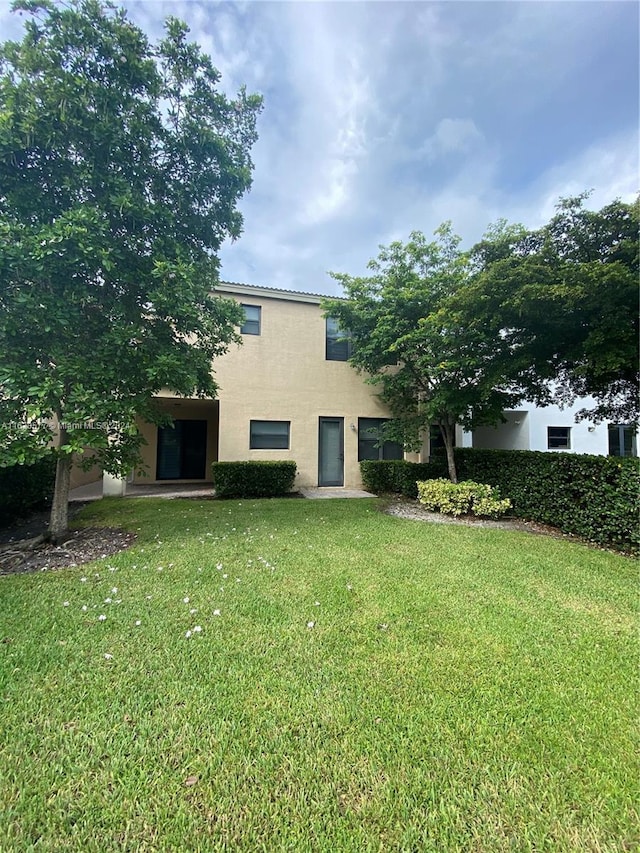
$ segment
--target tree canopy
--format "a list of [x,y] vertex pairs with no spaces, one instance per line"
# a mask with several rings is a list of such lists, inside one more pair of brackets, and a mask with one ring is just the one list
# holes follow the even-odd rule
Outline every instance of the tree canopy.
[[532,231],[500,220],[470,252],[463,252],[448,223],[436,231],[436,241],[428,242],[420,232],[413,232],[408,243],[394,242],[369,263],[370,275],[360,277],[331,273],[342,285],[346,299],[325,300],[326,313],[337,318],[352,340],[351,363],[378,387],[394,418],[388,434],[411,447],[426,428],[437,424],[443,437],[451,479],[456,478],[453,450],[455,424],[468,428],[501,422],[502,412],[526,400],[541,404],[573,402],[576,397],[593,396],[596,404],[580,413],[581,417],[634,423],[638,417],[638,206],[615,201],[596,213],[583,208],[587,194],[559,201],[556,214],[542,229]]
[[152,398],[163,387],[185,396],[214,396],[216,389],[210,363],[237,339],[240,307],[211,293],[219,269],[216,254],[225,238],[238,238],[243,222],[236,203],[251,185],[251,148],[257,138],[256,123],[262,99],[243,90],[232,100],[217,90],[220,77],[210,58],[188,39],[187,25],[169,17],[163,39],[154,46],[122,11],[100,0],[73,0],[64,6],[48,1],[18,0],[13,9],[27,15],[23,40],[0,45],[0,444],[2,464],[26,462],[43,453],[57,436],[58,473],[51,528],[54,535],[64,531],[71,455],[89,447],[96,451],[95,462],[111,473],[121,473],[136,463],[141,439],[133,423],[136,415],[159,420]]
[[500,334],[500,324],[493,316],[469,323],[463,310],[465,289],[469,286],[473,272],[470,256],[459,248],[460,240],[445,223],[436,233],[436,239],[429,243],[421,232],[413,232],[406,244],[398,241],[380,249],[378,257],[367,264],[372,274],[362,277],[331,273],[344,289],[346,300],[325,300],[324,307],[329,315],[337,318],[342,329],[348,330],[353,346],[350,361],[356,369],[367,374],[369,381],[379,386],[381,399],[388,405],[393,416],[388,435],[411,447],[420,441],[420,434],[432,424],[439,427],[446,450],[450,478],[456,480],[453,450],[456,424],[470,428],[500,422],[502,411],[521,398],[504,383],[511,357],[509,344]]
[[593,396],[595,403],[582,409],[579,417],[602,421],[637,423],[639,413],[638,300],[640,200],[630,205],[617,200],[594,212],[585,208],[588,192],[575,197],[561,199],[550,222],[534,232],[502,222],[495,226],[473,250],[472,256],[478,273],[468,294],[467,317],[491,322],[498,317],[522,369],[529,369],[528,397],[535,401],[569,403],[577,397]]

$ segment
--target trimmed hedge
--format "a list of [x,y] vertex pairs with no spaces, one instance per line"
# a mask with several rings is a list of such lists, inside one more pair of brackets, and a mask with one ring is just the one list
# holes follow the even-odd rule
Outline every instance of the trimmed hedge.
[[459,479],[476,479],[495,486],[512,501],[514,514],[522,518],[552,525],[565,532],[574,534],[604,546],[612,546],[620,550],[637,552],[640,546],[640,533],[638,521],[640,478],[639,459],[548,452],[489,450],[460,448],[455,451]]
[[51,503],[55,481],[56,458],[52,455],[29,465],[16,465],[0,468],[0,526],[5,526],[18,518],[23,517],[34,511],[47,508]]
[[365,489],[375,494],[396,493],[416,498],[418,494],[417,481],[447,477],[447,469],[445,460],[437,460],[427,463],[414,463],[403,460],[367,460],[361,462],[360,466],[363,483]]
[[296,463],[292,461],[239,461],[237,462],[213,462],[212,467],[212,477],[216,496],[225,498],[234,497],[270,497],[286,495],[292,490],[296,472]]
[[[459,480],[471,480],[498,487],[501,494],[512,501],[512,514],[524,519],[545,523],[603,546],[634,553],[640,551],[640,527],[638,523],[640,484],[639,459],[562,453],[456,448],[455,455]],[[445,460],[436,459],[427,465],[407,462],[370,461],[361,463],[363,479],[368,490],[378,494],[388,492],[400,493],[412,498],[417,496],[416,481],[446,476]],[[403,466],[396,472],[387,466]],[[439,469],[434,473],[426,473],[433,469]]]

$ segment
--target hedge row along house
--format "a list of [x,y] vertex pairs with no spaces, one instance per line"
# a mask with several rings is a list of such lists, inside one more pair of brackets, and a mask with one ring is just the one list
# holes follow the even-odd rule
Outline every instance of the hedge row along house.
[[[221,296],[239,301],[247,317],[241,329],[243,346],[233,348],[213,364],[219,389],[217,400],[179,398],[168,390],[159,397],[160,406],[173,417],[174,427],[162,427],[140,422],[139,427],[147,444],[142,448],[146,476],[134,474],[126,481],[104,476],[104,494],[125,494],[127,482],[142,484],[210,482],[212,461],[269,460],[294,460],[297,464],[296,488],[362,488],[359,462],[365,459],[406,459],[422,462],[441,444],[436,430],[426,436],[419,453],[405,453],[399,444],[389,441],[381,445],[376,434],[390,413],[376,395],[376,390],[348,364],[349,342],[342,337],[335,321],[324,316],[321,295],[224,282],[215,289]],[[571,408],[527,408],[505,413],[505,423],[495,428],[484,427],[473,433],[456,430],[456,445],[465,447],[544,450],[599,454],[636,455],[636,434],[623,425],[574,423],[574,412],[585,404],[583,400]],[[94,470],[87,473],[75,469],[72,484],[76,486],[99,479],[101,474]]]

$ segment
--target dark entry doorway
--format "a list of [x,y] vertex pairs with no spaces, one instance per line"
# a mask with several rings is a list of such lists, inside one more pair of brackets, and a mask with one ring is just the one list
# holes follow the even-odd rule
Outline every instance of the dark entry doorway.
[[207,420],[175,420],[173,427],[158,427],[156,479],[204,479],[206,475]]

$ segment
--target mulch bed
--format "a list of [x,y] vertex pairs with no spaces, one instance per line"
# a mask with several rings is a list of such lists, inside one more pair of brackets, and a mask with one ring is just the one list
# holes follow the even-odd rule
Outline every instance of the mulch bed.
[[[74,567],[98,559],[105,558],[126,549],[132,545],[136,539],[136,534],[122,529],[102,527],[87,527],[71,530],[63,543],[57,545],[36,540],[48,531],[49,511],[32,514],[29,518],[20,520],[11,526],[0,530],[0,575],[42,571]],[[85,504],[78,502],[69,505],[69,520],[73,519]]]
[[0,546],[0,575],[51,570],[74,567],[93,560],[104,558],[130,547],[136,539],[136,534],[122,529],[93,527],[88,527],[70,531],[69,536],[62,544],[55,545],[43,541],[30,548],[23,548],[23,542],[6,543]]

